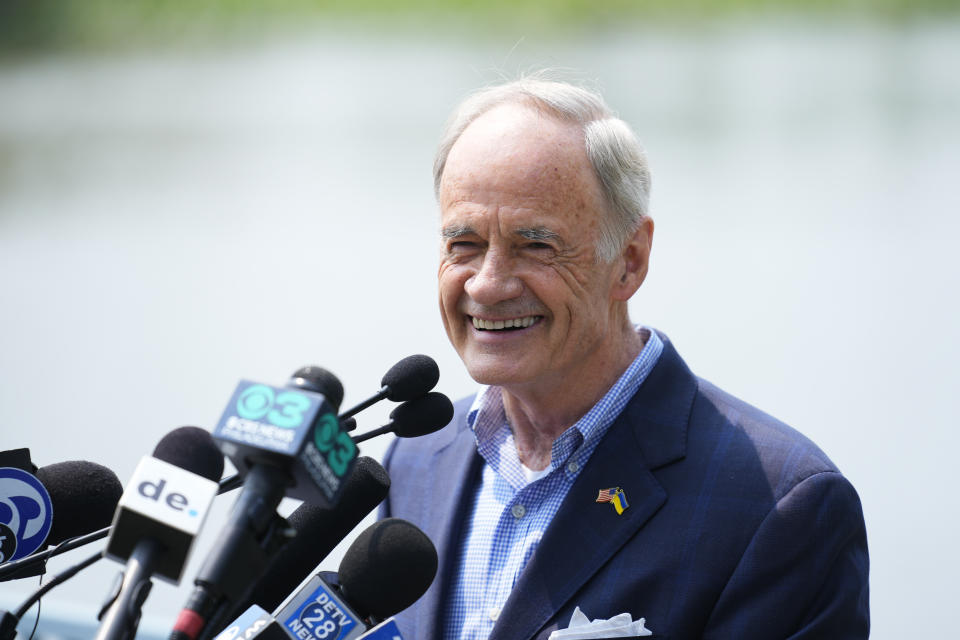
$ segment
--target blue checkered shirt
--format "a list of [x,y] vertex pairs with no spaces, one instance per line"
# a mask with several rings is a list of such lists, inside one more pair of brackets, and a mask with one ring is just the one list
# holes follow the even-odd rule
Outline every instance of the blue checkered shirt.
[[443,628],[445,640],[485,640],[489,635],[506,600],[576,478],[610,426],[642,384],[662,353],[663,343],[654,330],[638,327],[646,342],[639,355],[597,404],[553,442],[550,466],[541,475],[525,470],[518,456],[512,432],[506,420],[500,387],[482,387],[468,414],[467,424],[474,431],[479,453],[485,461],[481,482],[476,491],[459,551],[460,562],[446,610]]

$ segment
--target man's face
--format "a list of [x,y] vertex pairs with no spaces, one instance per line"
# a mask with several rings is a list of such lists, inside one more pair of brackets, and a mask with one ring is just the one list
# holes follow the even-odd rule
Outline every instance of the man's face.
[[604,206],[599,185],[587,158],[580,129],[519,105],[505,105],[492,109],[470,124],[450,151],[440,186],[442,252],[439,274],[440,303],[445,329],[472,377],[479,382],[513,388],[552,389],[572,375],[586,375],[610,365],[603,343],[617,328],[611,291],[618,276],[615,272],[618,261],[599,265],[595,259],[595,243]]

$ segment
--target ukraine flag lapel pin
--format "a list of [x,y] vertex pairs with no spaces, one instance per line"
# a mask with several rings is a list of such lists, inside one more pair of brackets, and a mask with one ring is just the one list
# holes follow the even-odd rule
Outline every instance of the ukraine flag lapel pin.
[[621,515],[629,507],[624,491],[619,487],[600,490],[596,502],[599,503],[612,503],[618,515]]

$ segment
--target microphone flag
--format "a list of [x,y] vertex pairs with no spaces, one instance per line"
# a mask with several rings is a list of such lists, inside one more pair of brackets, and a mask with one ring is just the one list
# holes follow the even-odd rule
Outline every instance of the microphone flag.
[[107,557],[125,564],[129,560],[138,543],[146,539],[154,539],[162,545],[164,552],[159,556],[155,572],[157,576],[172,584],[178,584],[195,539],[203,525],[218,488],[218,483],[169,463],[147,455],[139,463],[117,506],[110,536],[105,551]]
[[300,388],[278,387],[242,380],[236,388],[213,433],[222,451],[238,469],[242,476],[247,476],[252,462],[276,460],[293,475],[294,484],[286,489],[287,496],[323,506],[336,504],[357,457],[357,447],[347,432],[343,430],[337,418],[336,409],[323,394]]
[[371,629],[358,639],[360,640],[403,640],[402,636],[394,618],[391,617],[380,624]]
[[12,467],[0,467],[0,563],[21,559],[35,552],[42,547],[50,532],[53,522],[53,514],[51,498],[40,480],[23,469]]
[[277,612],[276,617],[291,637],[309,640],[353,640],[360,637],[366,629],[366,625],[347,605],[337,594],[334,589],[325,583],[318,575],[314,575],[296,595]]
[[216,636],[212,640],[251,640],[255,638],[259,640],[289,640],[289,635],[279,628],[277,623],[269,613],[257,605],[252,605],[229,626]]

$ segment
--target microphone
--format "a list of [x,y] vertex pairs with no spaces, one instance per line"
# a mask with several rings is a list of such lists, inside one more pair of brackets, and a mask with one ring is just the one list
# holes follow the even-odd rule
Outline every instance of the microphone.
[[343,400],[344,392],[342,384],[336,376],[329,371],[321,367],[310,365],[299,368],[293,375],[287,386],[323,394],[334,407],[338,408]]
[[295,589],[364,518],[377,507],[387,495],[390,485],[390,479],[385,469],[371,457],[360,457],[347,483],[341,501],[333,507],[319,507],[305,503],[299,506],[288,518],[289,524],[298,534],[279,552],[247,598],[247,604],[255,604],[269,611],[276,609],[288,593]]
[[332,636],[345,639],[357,637],[375,622],[389,617],[413,604],[426,591],[436,574],[437,554],[434,545],[420,529],[407,521],[395,518],[388,518],[377,522],[360,534],[347,551],[340,565],[339,575],[322,572],[312,577],[299,592],[291,596],[274,616],[292,638]]
[[388,370],[381,380],[382,389],[387,399],[397,402],[413,399],[433,389],[439,380],[439,370],[437,364],[431,357],[421,354],[416,354],[407,357],[398,362]]
[[353,604],[360,615],[373,620],[384,620],[409,607],[425,593],[435,577],[438,565],[437,552],[429,537],[414,524],[400,518],[386,518],[375,523],[359,535],[343,557],[339,569],[342,594]]
[[287,386],[280,388],[244,380],[238,384],[214,432],[214,438],[244,478],[243,489],[212,553],[196,576],[194,590],[175,623],[171,638],[190,638],[207,637],[227,615],[235,603],[242,600],[265,570],[269,559],[283,543],[282,536],[289,534],[285,521],[276,514],[276,507],[285,495],[323,506],[337,504],[356,461],[357,448],[346,432],[342,430],[335,414],[343,394],[342,386],[333,374],[319,367],[304,367],[295,372]]
[[[44,466],[34,473],[49,497],[52,521],[45,541],[37,549],[50,545],[58,545],[70,539],[88,534],[109,525],[123,488],[113,471],[101,465],[86,461],[69,461]],[[43,573],[45,560],[51,555],[50,551],[40,553],[36,550],[15,560],[10,555],[4,554],[9,562],[0,566],[0,581],[34,576]],[[17,495],[9,492],[9,484],[7,490],[0,489],[0,511],[13,502],[21,502],[30,498],[22,496],[17,500],[9,500]],[[28,545],[18,543],[19,550],[26,552],[30,549]],[[7,525],[11,522],[0,515],[0,523]],[[26,517],[19,517],[20,525],[25,524]],[[39,510],[40,502],[30,508]]]
[[[368,457],[360,457],[347,482],[340,502],[333,507],[320,507],[306,503],[299,506],[288,518],[289,525],[296,533],[295,537],[281,549],[243,603],[222,614],[221,619],[228,619],[249,605],[246,614],[254,608],[273,611],[340,542],[352,529],[386,497],[390,484],[389,476],[380,464]],[[266,627],[254,617],[248,623],[260,629]],[[229,626],[234,627],[241,622],[239,618]]]
[[342,484],[356,456],[356,447],[337,422],[336,412],[343,395],[343,387],[333,374],[319,367],[309,366],[297,370],[285,387],[278,388],[245,380],[238,384],[213,433],[213,437],[247,483],[252,482],[249,475],[273,475],[274,479],[260,478],[267,485],[282,489],[276,498],[277,504],[284,495],[316,504],[336,503]]
[[44,466],[38,470],[37,476],[50,493],[54,514],[53,524],[47,543],[55,546],[66,540],[87,534],[110,525],[117,505],[123,492],[123,486],[114,472],[105,466],[87,461],[65,461]]
[[208,431],[199,427],[185,426],[173,430],[161,439],[156,446],[153,453],[153,457],[176,466],[193,474],[201,476],[212,481],[218,481],[222,475],[224,466],[224,459],[222,454]]
[[422,436],[436,431],[447,425],[453,417],[454,411],[453,405],[447,396],[438,392],[430,392],[420,397],[400,404],[390,413],[391,420],[388,424],[361,435],[352,437],[355,443],[359,443],[385,433],[394,432],[399,437],[409,438]]
[[435,361],[428,356],[416,353],[401,360],[388,370],[381,380],[381,389],[374,395],[339,416],[342,421],[349,418],[379,401],[386,399],[397,402],[401,402],[415,399],[429,392],[437,383],[439,379],[439,370]]
[[365,633],[381,618],[387,618],[413,604],[427,589],[435,576],[437,565],[436,550],[427,536],[414,525],[404,520],[389,518],[374,524],[362,533],[347,551],[340,566],[340,573],[319,572],[288,598],[272,617],[256,604],[218,636],[216,640],[283,638],[335,638],[339,640],[354,640],[361,637],[382,638],[382,631],[396,627],[390,620]]
[[96,636],[97,640],[117,640],[133,636],[139,623],[140,609],[150,591],[152,574],[173,584],[179,582],[195,537],[201,528],[218,488],[217,482],[223,471],[223,459],[209,433],[197,427],[182,427],[169,432],[157,445],[152,456],[145,456],[138,465],[118,504],[110,537],[104,552],[107,557],[127,564],[118,589],[111,597],[101,613],[101,624]]
[[120,500],[113,520],[111,534],[104,551],[108,558],[121,562],[129,560],[135,549],[150,538],[166,550],[157,556],[160,561],[154,569],[158,576],[173,584],[178,583],[194,538],[199,531],[217,489],[217,482],[223,470],[223,459],[209,433],[197,427],[181,427],[166,434],[155,448],[152,456],[145,456],[137,467]]

